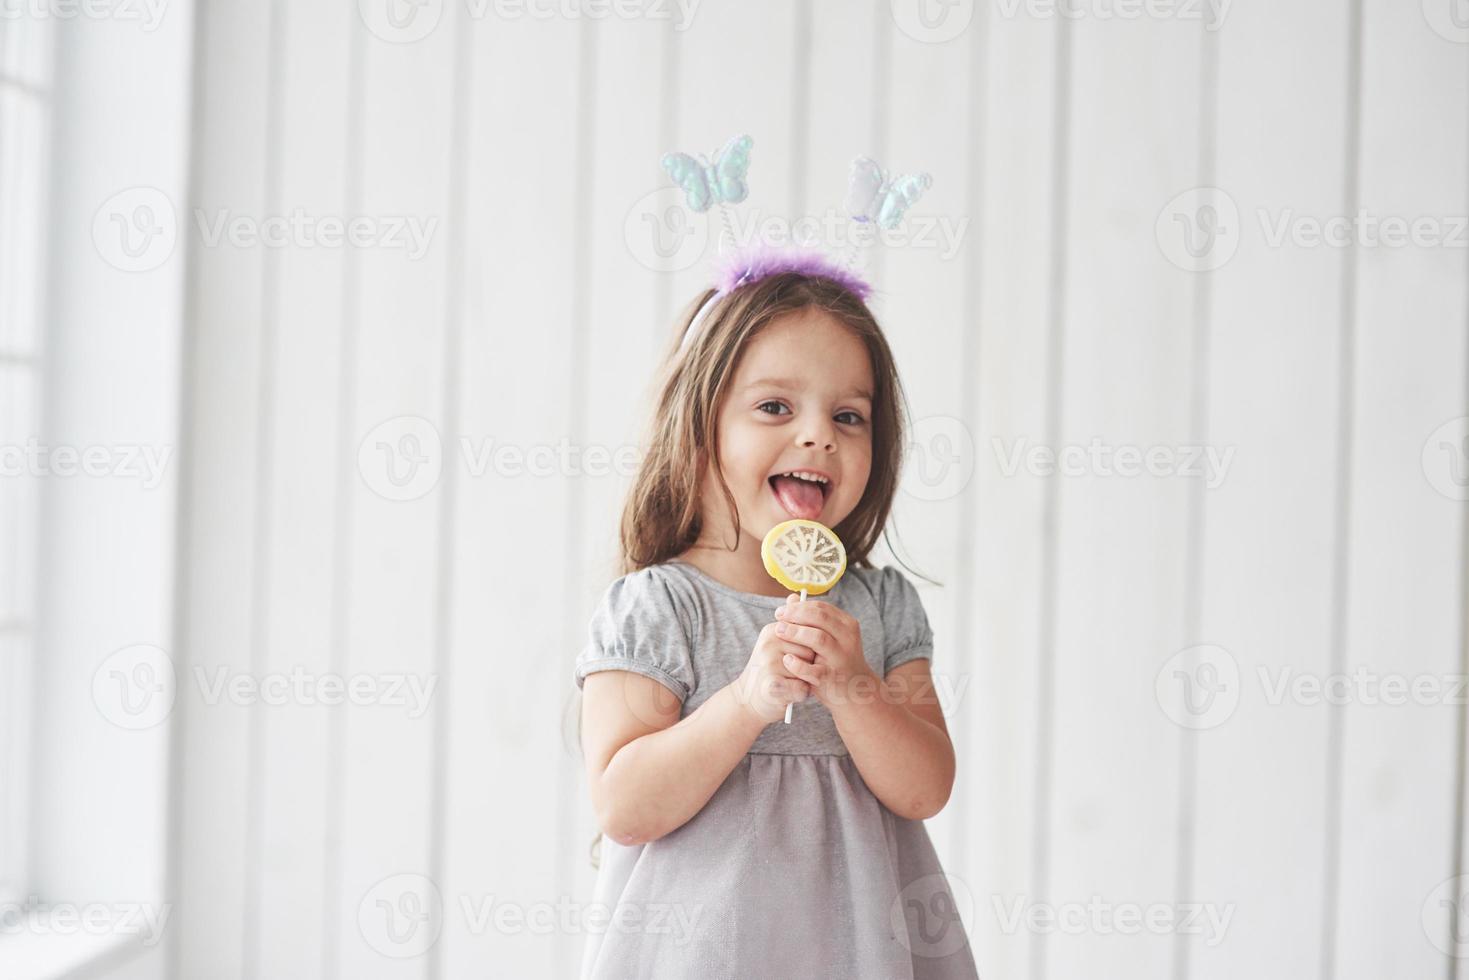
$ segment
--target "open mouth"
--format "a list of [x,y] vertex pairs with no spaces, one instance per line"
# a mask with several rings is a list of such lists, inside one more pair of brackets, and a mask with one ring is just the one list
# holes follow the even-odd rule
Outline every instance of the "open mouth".
[[773,474],[767,480],[779,505],[793,518],[815,520],[820,516],[833,488],[832,481],[784,474]]

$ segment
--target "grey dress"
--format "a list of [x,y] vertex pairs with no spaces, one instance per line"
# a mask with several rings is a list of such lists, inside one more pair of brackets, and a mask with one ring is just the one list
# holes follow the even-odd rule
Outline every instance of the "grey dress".
[[[922,822],[898,817],[877,799],[862,779],[826,707],[813,698],[795,704],[792,724],[769,724],[702,809],[684,825],[650,843],[629,847],[602,836],[600,867],[591,908],[607,911],[598,927],[589,926],[581,973],[583,980],[788,977],[883,980],[976,978],[977,972],[954,896]],[[628,670],[656,679],[681,699],[685,717],[744,670],[760,631],[785,599],[735,591],[687,562],[675,561],[634,572],[611,583],[590,620],[590,640],[575,662],[575,682],[596,670]],[[867,661],[879,677],[908,660],[932,657],[932,632],[916,590],[900,570],[849,568],[834,590],[809,600],[830,601],[859,620]]]

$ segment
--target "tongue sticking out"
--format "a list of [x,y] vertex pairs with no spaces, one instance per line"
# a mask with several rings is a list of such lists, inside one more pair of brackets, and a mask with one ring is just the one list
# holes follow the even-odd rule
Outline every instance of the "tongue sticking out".
[[776,495],[784,509],[794,518],[813,520],[820,516],[824,500],[823,492],[820,486],[813,482],[793,477],[777,476],[770,480]]

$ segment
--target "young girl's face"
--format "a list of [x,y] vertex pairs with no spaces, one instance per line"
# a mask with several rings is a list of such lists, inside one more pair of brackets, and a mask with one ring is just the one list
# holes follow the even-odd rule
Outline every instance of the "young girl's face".
[[[742,536],[753,538],[756,551],[765,533],[778,522],[800,517],[835,527],[857,506],[865,490],[872,461],[871,400],[875,382],[865,344],[830,313],[811,307],[773,319],[746,344],[716,421],[723,475],[738,505]],[[704,493],[704,508],[717,507],[717,527],[729,527],[722,493]],[[821,484],[778,475],[798,470],[825,478]]]

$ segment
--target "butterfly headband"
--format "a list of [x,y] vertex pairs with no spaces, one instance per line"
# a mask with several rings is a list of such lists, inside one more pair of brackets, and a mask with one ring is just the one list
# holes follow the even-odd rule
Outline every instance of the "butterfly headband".
[[[737,248],[729,205],[743,202],[748,195],[747,177],[753,140],[746,134],[730,139],[712,160],[703,154],[697,159],[686,153],[668,153],[660,160],[663,168],[684,193],[689,209],[705,213],[713,203],[719,206],[723,223],[719,250],[723,254],[726,241],[731,247],[716,276],[716,290],[699,309],[684,333],[680,348],[686,348],[719,298],[737,289],[783,271],[819,276],[835,281],[865,301],[872,288],[854,268],[856,250],[850,237],[841,261],[834,261],[818,248],[778,248],[757,242],[753,247]],[[857,156],[852,163],[844,209],[859,226],[871,223],[882,229],[896,228],[907,210],[933,182],[927,173],[893,176],[867,156]]]

